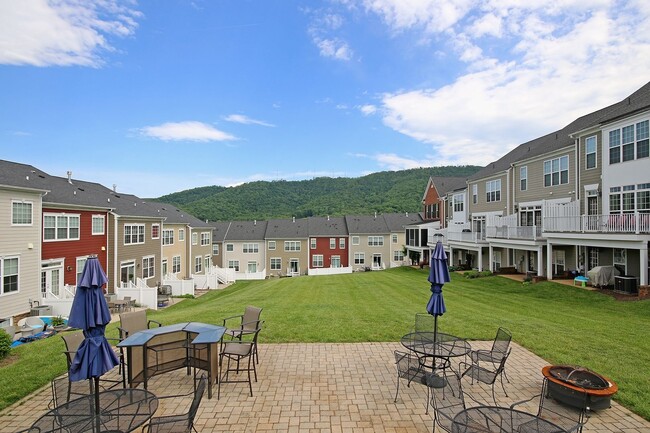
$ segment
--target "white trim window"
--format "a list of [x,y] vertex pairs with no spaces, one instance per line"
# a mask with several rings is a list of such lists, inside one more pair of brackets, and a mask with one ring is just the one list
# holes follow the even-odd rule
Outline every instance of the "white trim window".
[[501,179],[494,179],[496,180],[486,181],[486,200],[488,203],[493,202],[497,202],[501,201]]
[[258,253],[259,251],[259,244],[257,243],[243,243],[243,253]]
[[453,211],[456,212],[463,212],[464,210],[464,194],[454,194],[451,206],[453,207]]
[[645,120],[640,122],[617,129],[609,131],[609,163],[612,164],[638,159],[650,157],[650,142],[649,121]]
[[143,257],[142,262],[142,278],[147,279],[151,278],[155,276],[155,256],[146,256],[148,257]]
[[174,230],[172,229],[164,229],[162,232],[162,245],[173,245],[174,243]]
[[384,245],[384,236],[368,236],[368,246],[379,247],[380,247]]
[[352,236],[352,245],[360,245],[360,237],[358,236]]
[[201,234],[200,245],[203,246],[210,245],[211,243],[210,232],[201,232]]
[[301,242],[299,241],[285,241],[284,244],[284,251],[301,251]]
[[392,234],[391,239],[393,244],[397,244],[398,242],[398,235],[396,234]]
[[566,155],[564,156],[544,161],[543,165],[544,169],[544,187],[547,187],[561,185],[569,183],[569,157]]
[[336,244],[337,246],[336,239],[337,238],[330,238],[329,241],[329,245],[330,249],[336,249]]
[[477,204],[478,202],[478,186],[477,184],[473,184],[472,187],[472,202],[473,204]]
[[396,262],[403,262],[404,260],[404,254],[403,250],[394,250],[393,253],[393,261]]
[[76,260],[76,284],[79,284],[86,262],[88,258],[89,257],[86,256],[82,257],[77,257]]
[[317,247],[317,242],[316,238],[310,238],[310,249],[316,249]]
[[195,258],[195,262],[194,273],[197,274],[202,273],[203,267],[203,258],[200,256],[196,256]]
[[0,295],[5,295],[10,293],[19,292],[19,257],[13,257],[9,256],[0,258],[0,274],[2,282],[0,286]]
[[152,224],[151,229],[151,238],[154,239],[159,239],[160,237],[160,224]]
[[105,216],[103,215],[92,215],[92,235],[104,235],[105,233]]
[[339,238],[339,249],[345,249],[346,247],[346,239],[344,238]]
[[317,268],[322,268],[323,266],[324,258],[322,254],[314,254],[312,257],[312,267]]
[[609,197],[609,210],[611,214],[624,213],[632,213],[636,212],[645,213],[650,213],[650,183],[644,183],[642,184],[611,187]]
[[520,191],[526,191],[527,189],[527,166],[524,166],[520,167]]
[[215,243],[213,246],[212,251],[213,255],[219,255],[219,244]]
[[278,271],[282,269],[282,262],[281,258],[274,257],[270,259],[270,269],[273,271]]
[[207,272],[210,268],[211,260],[211,256],[209,255],[205,255],[204,258],[204,268],[206,271]]
[[172,274],[176,274],[181,272],[181,255],[177,255],[172,257]]
[[75,215],[61,214],[45,213],[43,217],[43,237],[44,241],[76,240],[80,240],[80,215]]
[[234,250],[234,244],[230,243],[227,243],[226,246],[226,251],[229,252],[233,252]]
[[354,255],[354,264],[357,265],[364,265],[365,263],[365,253],[363,252],[355,252]]
[[239,272],[239,260],[231,260],[229,261],[228,262],[228,268],[233,269],[237,272]]
[[174,245],[174,229],[164,229],[163,232],[163,245]]
[[12,225],[17,226],[27,226],[32,225],[33,221],[33,204],[31,201],[15,200],[12,203],[12,213],[11,217]]
[[585,139],[585,169],[588,170],[593,169],[597,167],[597,136],[590,136]]
[[276,241],[272,240],[274,241],[268,241],[268,249],[273,251],[276,250]]
[[185,241],[185,229],[179,229],[179,233],[178,236],[179,242],[181,242]]
[[192,245],[198,245],[198,233],[195,232],[191,234],[191,239]]
[[145,224],[124,224],[124,245],[145,244]]

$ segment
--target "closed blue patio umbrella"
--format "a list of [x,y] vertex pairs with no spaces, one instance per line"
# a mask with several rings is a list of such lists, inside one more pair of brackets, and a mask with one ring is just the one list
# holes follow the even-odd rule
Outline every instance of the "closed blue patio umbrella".
[[86,262],[76,290],[68,322],[69,326],[82,329],[85,337],[84,341],[80,344],[69,370],[69,377],[72,382],[94,378],[95,384],[95,411],[99,415],[99,377],[119,364],[119,360],[105,337],[105,327],[111,320],[110,312],[102,291],[102,287],[107,281],[106,275],[97,257],[89,257]]
[[430,268],[430,272],[428,280],[431,284],[431,296],[427,305],[427,312],[434,316],[434,341],[437,341],[437,318],[446,312],[446,309],[442,292],[442,288],[445,283],[450,281],[450,277],[447,262],[447,256],[441,242],[438,241],[431,255]]

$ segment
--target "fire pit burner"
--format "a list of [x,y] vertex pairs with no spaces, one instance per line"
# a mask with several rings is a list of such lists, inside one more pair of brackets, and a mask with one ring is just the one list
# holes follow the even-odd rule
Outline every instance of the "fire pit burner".
[[[547,366],[542,369],[542,373],[548,381],[547,395],[561,402],[574,407],[581,408],[587,408],[591,410],[597,410],[610,407],[611,403],[611,396],[617,392],[617,385],[606,378],[588,369],[579,367],[563,365],[557,365],[555,366]],[[586,402],[584,393],[586,393]]]

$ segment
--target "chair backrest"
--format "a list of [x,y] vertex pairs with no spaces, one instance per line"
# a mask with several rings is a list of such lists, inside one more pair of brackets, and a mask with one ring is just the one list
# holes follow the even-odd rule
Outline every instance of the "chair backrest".
[[[574,400],[582,402],[581,408],[577,408],[571,405],[561,403],[551,398],[546,398],[549,379],[545,377],[543,383],[537,416],[553,423],[562,428],[567,432],[576,431],[580,433],[582,425],[586,422],[586,410],[588,398],[588,394],[584,388],[580,391],[576,389],[572,390]],[[573,384],[571,385],[575,388],[580,388]]]
[[203,399],[203,394],[205,390],[207,380],[203,374],[199,380],[199,384],[196,386],[196,390],[194,393],[194,397],[190,406],[190,410],[187,414],[187,418],[189,423],[188,428],[191,429],[194,423],[194,419],[201,403],[201,399]]
[[397,350],[394,351],[395,358],[395,362],[398,375],[401,378],[407,379],[411,379],[417,376],[421,372],[422,368],[419,361],[418,357],[408,353]]
[[444,386],[440,387],[430,386],[431,394],[430,404],[434,408],[435,414],[435,420],[441,428],[449,432],[452,432],[452,423],[454,418],[458,413],[466,408],[462,388],[460,377],[453,371],[447,369],[442,376]]
[[414,332],[434,332],[435,318],[431,315],[427,313],[415,313]]
[[94,384],[93,380],[83,380],[74,382],[70,381],[68,375],[65,375],[52,380],[52,402],[53,408],[57,407],[70,401],[81,397],[89,395],[94,393]]
[[499,327],[492,346],[492,350],[493,354],[498,353],[505,355],[509,348],[512,337],[511,333],[507,328]]
[[82,332],[76,332],[72,333],[61,334],[61,338],[63,339],[66,349],[65,353],[67,358],[68,368],[69,368],[75,356],[77,350],[80,345],[85,338]]
[[243,330],[247,330],[250,331],[254,330],[258,327],[258,323],[255,323],[260,320],[260,316],[262,311],[262,308],[251,306],[247,306],[242,317],[242,324]]
[[120,327],[127,335],[121,335],[121,338],[125,338],[134,333],[140,331],[147,329],[147,319],[145,310],[139,310],[141,311],[129,312],[120,314]]

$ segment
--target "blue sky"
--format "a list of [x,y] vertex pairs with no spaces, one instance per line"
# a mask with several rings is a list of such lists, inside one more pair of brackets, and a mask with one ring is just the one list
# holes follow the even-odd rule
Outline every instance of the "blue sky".
[[300,180],[319,176],[354,177],[378,171],[442,165],[488,164],[518,144],[556,130],[579,116],[618,101],[650,80],[650,2],[594,0],[523,1],[517,0],[349,0],[167,1],[0,0],[0,158],[30,164],[61,177],[70,169],[75,177],[148,198],[199,186],[233,185],[256,180]]

